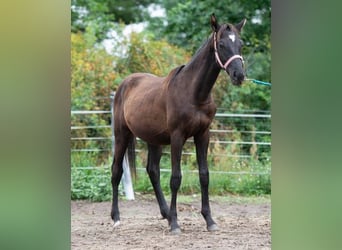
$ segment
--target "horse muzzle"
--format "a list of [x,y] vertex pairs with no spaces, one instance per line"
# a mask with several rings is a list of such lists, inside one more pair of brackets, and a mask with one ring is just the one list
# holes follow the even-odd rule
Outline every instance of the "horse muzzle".
[[230,77],[231,81],[232,81],[233,85],[240,86],[245,79],[245,74],[243,72],[236,70],[232,70],[230,73],[229,70],[226,70],[226,71]]

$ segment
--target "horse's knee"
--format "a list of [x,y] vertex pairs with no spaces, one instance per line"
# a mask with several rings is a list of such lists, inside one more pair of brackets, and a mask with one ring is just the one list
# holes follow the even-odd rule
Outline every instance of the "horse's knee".
[[121,168],[117,166],[114,166],[112,169],[111,181],[112,185],[118,185],[120,182],[123,172],[122,167]]
[[159,179],[159,175],[158,172],[155,167],[151,166],[148,165],[147,168],[147,172],[150,178],[154,180],[158,180]]
[[209,174],[208,170],[203,170],[205,171],[200,171],[199,175],[200,179],[200,182],[202,186],[208,186],[209,182]]
[[178,190],[180,186],[182,178],[182,175],[180,174],[178,175],[172,175],[170,180],[170,184],[171,190]]

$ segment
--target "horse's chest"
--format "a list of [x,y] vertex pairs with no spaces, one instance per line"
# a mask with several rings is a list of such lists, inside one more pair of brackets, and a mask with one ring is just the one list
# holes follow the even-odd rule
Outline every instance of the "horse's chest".
[[198,113],[194,116],[194,120],[193,122],[200,128],[205,128],[209,127],[213,119],[214,114],[206,112],[196,112]]
[[183,122],[184,133],[189,137],[190,137],[200,132],[200,131],[204,131],[208,129],[208,128],[212,122],[214,114],[214,112],[207,112],[197,111],[188,116],[184,117]]
[[212,121],[216,111],[216,105],[212,102],[202,106],[182,102],[184,103],[173,103],[173,105],[167,105],[167,120],[168,130],[170,134],[176,131],[182,134],[187,138],[195,135],[199,133],[203,132],[208,129]]

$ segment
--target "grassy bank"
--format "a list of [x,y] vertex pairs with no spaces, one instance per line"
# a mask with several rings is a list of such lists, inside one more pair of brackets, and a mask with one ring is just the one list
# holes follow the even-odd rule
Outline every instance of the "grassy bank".
[[[240,195],[266,195],[271,193],[271,166],[270,162],[262,162],[250,159],[246,160],[228,160],[218,162],[210,168],[210,180],[209,191],[211,195],[239,194]],[[97,161],[93,154],[86,157],[77,154],[72,154],[71,181],[71,199],[87,199],[95,201],[105,201],[111,199],[111,185],[110,178],[111,174],[110,167],[111,159],[108,159],[107,164],[97,167],[88,167],[94,165]],[[200,188],[198,172],[194,159],[184,159],[182,163],[182,182],[179,193],[186,195],[193,195],[200,194]],[[146,171],[142,166],[141,160],[137,160],[137,178],[133,183],[135,192],[153,194],[153,189]],[[161,185],[166,195],[170,194],[169,181],[170,183],[170,166],[168,158],[166,157],[161,163],[162,172],[161,173]]]

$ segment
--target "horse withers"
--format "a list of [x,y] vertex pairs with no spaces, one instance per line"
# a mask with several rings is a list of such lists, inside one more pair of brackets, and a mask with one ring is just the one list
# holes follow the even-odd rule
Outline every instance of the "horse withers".
[[[177,193],[181,184],[182,177],[180,164],[183,145],[189,137],[194,137],[201,190],[201,212],[206,222],[208,231],[216,231],[218,227],[211,215],[208,190],[209,180],[209,174],[207,162],[207,155],[209,140],[209,127],[215,115],[216,107],[211,95],[211,91],[221,69],[227,71],[233,85],[241,85],[245,77],[243,61],[241,54],[242,42],[239,35],[245,23],[246,19],[235,25],[229,23],[220,25],[213,13],[211,19],[212,35],[201,47],[187,64],[173,69],[165,78],[146,73],[135,73],[128,76],[117,89],[114,102],[114,126],[115,144],[114,159],[112,165],[112,187],[113,195],[111,216],[116,227],[120,224],[120,218],[118,204],[118,186],[123,173],[122,163],[127,148],[134,143],[134,138],[139,137],[148,144],[148,150],[147,171],[157,199],[162,217],[167,219],[172,233],[176,234],[181,232],[177,219]],[[162,153],[162,145],[171,144],[171,164],[172,171],[170,180],[171,196],[171,203],[169,208],[160,185],[160,169],[159,165]]]

